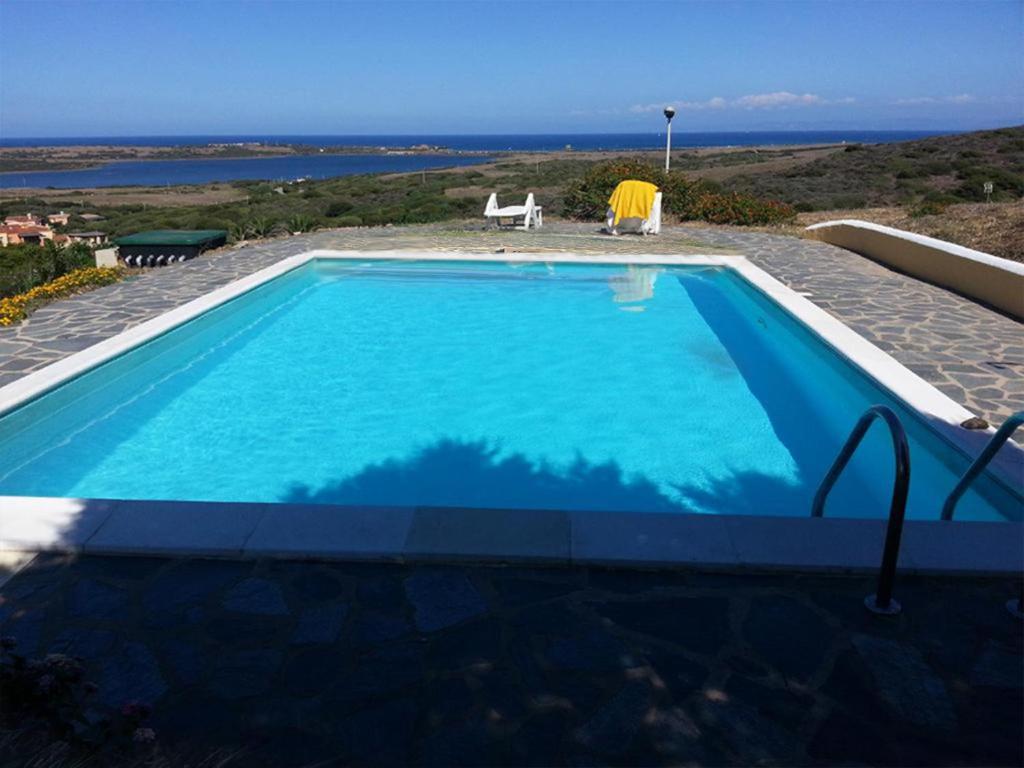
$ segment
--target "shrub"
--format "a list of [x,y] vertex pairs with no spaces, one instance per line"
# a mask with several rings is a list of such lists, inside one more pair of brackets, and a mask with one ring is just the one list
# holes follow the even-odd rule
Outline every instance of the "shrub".
[[248,236],[259,238],[264,238],[269,237],[274,234],[278,227],[277,224],[265,217],[255,217],[246,221],[245,229]]
[[119,712],[109,717],[99,717],[90,703],[98,687],[86,680],[81,659],[61,654],[51,654],[39,659],[31,659],[15,652],[16,643],[13,638],[0,638],[0,724],[5,728],[39,732],[91,754],[98,753],[151,751],[155,744],[155,731],[143,726],[151,713],[148,706],[134,702],[125,703]]
[[1024,175],[1015,173],[1007,169],[988,166],[976,166],[966,170],[962,169],[957,173],[962,182],[952,193],[962,200],[975,201],[985,200],[984,186],[985,182],[992,182],[994,190],[992,196],[996,200],[1006,200],[1017,199],[1024,195]]
[[736,193],[723,194],[717,193],[707,193],[700,196],[693,207],[694,218],[716,224],[753,225],[766,225],[777,224],[792,220],[797,213],[791,205],[775,201],[768,201]]
[[783,203],[763,200],[746,195],[719,193],[718,186],[701,181],[690,181],[680,174],[669,174],[642,159],[627,159],[598,164],[586,172],[582,179],[572,182],[565,191],[564,214],[571,218],[582,219],[602,218],[607,210],[607,201],[617,184],[626,179],[636,179],[656,184],[663,193],[662,210],[685,220],[704,220],[712,223],[750,225],[757,224],[772,224],[793,219],[796,210]]
[[656,184],[663,193],[663,210],[686,219],[694,202],[707,187],[701,182],[691,182],[680,174],[667,174],[660,168],[640,158],[611,161],[592,166],[581,179],[571,182],[565,190],[563,212],[567,217],[575,219],[589,219],[602,218],[606,212],[608,199],[619,182],[628,179],[636,179]]
[[25,244],[13,245],[3,249],[0,261],[0,297],[9,296],[27,291],[36,286],[48,282],[73,270],[89,266],[93,263],[94,259],[91,248],[86,243],[75,243],[65,246],[48,241],[44,245]]
[[0,326],[9,326],[23,319],[37,306],[48,301],[69,296],[93,288],[117,282],[124,275],[124,269],[117,267],[92,267],[72,271],[54,280],[17,295],[0,300]]
[[853,195],[836,195],[831,201],[831,207],[843,209],[855,209],[867,207],[867,202],[864,197]]
[[344,200],[340,200],[332,202],[328,205],[325,211],[325,216],[332,218],[343,216],[351,211],[354,206],[350,201]]
[[233,222],[228,226],[229,239],[233,242],[238,242],[246,240],[248,237],[248,230],[246,222]]
[[333,223],[336,227],[357,227],[362,225],[363,223],[362,219],[358,216],[352,215],[345,215],[337,218]]
[[909,215],[913,218],[919,218],[925,216],[942,214],[948,205],[934,200],[925,200],[909,210]]
[[932,190],[924,194],[923,201],[927,203],[934,203],[946,206],[963,202],[954,195],[944,192],[936,190]]
[[315,228],[315,221],[309,216],[302,214],[295,214],[286,221],[286,228],[288,231],[296,234],[310,231]]
[[201,216],[191,221],[188,227],[194,229],[217,230],[229,230],[233,222],[226,218],[207,216]]

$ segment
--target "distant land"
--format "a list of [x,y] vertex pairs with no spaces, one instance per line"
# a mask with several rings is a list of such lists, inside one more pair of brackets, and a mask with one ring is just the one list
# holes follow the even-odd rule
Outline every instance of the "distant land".
[[[354,174],[416,171],[484,162],[491,155],[531,152],[613,152],[660,149],[665,143],[664,133],[639,134],[435,135],[399,136],[224,136],[48,138],[0,139],[0,188],[93,188],[113,186],[162,186],[234,181],[322,179]],[[887,143],[940,135],[934,131],[765,131],[757,132],[675,133],[674,148],[777,146],[858,143]]]
[[[566,189],[592,170],[623,156],[640,157],[657,168],[664,162],[663,145],[647,149],[495,152],[460,157],[418,153],[390,158],[403,163],[468,161],[463,166],[412,172],[347,175],[299,183],[258,180],[187,185],[53,189],[0,188],[0,215],[66,212],[72,215],[71,227],[101,230],[112,237],[149,229],[230,229],[238,239],[275,231],[451,221],[477,226],[488,194],[497,191],[502,201],[520,199],[532,191],[548,218],[563,215]],[[745,194],[787,202],[798,210],[795,223],[771,230],[799,235],[807,224],[832,218],[861,218],[940,238],[1008,258],[1024,260],[1024,126],[903,141],[866,143],[852,142],[735,146],[737,134],[719,134],[735,144],[730,147],[687,147],[674,139],[672,171],[713,191]],[[296,156],[233,161],[262,163],[303,159]],[[166,166],[223,162],[218,160],[164,161]],[[790,140],[824,138],[819,134],[785,134]],[[367,152],[360,157],[369,162],[389,159]],[[984,187],[992,183],[991,204]]]

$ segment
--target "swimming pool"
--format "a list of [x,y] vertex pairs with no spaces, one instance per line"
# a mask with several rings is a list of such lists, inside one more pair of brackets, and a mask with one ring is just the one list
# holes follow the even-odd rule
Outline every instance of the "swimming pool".
[[[0,495],[78,498],[563,510],[807,517],[814,491],[859,415],[874,402],[896,409],[909,432],[913,466],[908,518],[933,521],[967,461],[925,418],[897,399],[729,267],[712,265],[633,265],[369,260],[307,259],[277,277],[24,403],[0,418]],[[893,458],[888,435],[876,426],[829,498],[826,516],[876,518],[887,514]],[[957,519],[980,521],[1020,520],[1021,499],[1015,491],[986,474],[959,503]]]

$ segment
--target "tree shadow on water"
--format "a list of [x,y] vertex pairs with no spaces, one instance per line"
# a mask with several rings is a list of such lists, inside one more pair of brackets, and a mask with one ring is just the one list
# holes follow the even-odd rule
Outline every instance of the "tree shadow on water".
[[581,456],[565,469],[531,461],[521,454],[502,455],[501,450],[484,442],[442,439],[407,458],[391,459],[367,467],[355,475],[316,488],[295,484],[280,501],[292,503],[335,504],[345,505],[460,506],[503,508],[636,510],[667,512],[687,511],[678,502],[665,496],[654,483],[643,477],[627,478],[615,462],[592,464]]
[[581,456],[565,468],[532,461],[521,454],[506,454],[484,442],[443,439],[404,459],[390,459],[363,469],[357,474],[317,487],[294,484],[280,501],[290,503],[383,506],[434,506],[648,512],[655,513],[705,512],[743,514],[793,514],[793,510],[806,508],[806,489],[771,476],[749,471],[701,484],[675,487],[681,498],[668,497],[651,479],[637,475],[627,476],[615,462],[591,463]]
[[674,486],[690,508],[711,514],[756,515],[761,516],[802,516],[810,514],[813,489],[803,482],[788,482],[780,477],[752,471],[731,472],[727,477],[712,478],[704,485]]

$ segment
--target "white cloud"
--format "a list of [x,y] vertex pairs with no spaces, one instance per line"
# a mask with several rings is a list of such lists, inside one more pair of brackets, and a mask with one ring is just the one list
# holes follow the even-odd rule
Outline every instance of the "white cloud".
[[717,96],[705,101],[679,101],[679,109],[694,111],[707,110],[714,110],[723,109],[728,106],[728,102],[722,97]]
[[705,101],[691,101],[681,100],[635,105],[629,108],[629,112],[641,114],[639,113],[661,112],[666,106],[671,105],[677,109],[689,111],[714,110],[726,108],[728,104],[727,100],[717,96]]
[[643,105],[637,104],[630,107],[628,112],[639,114],[652,112],[664,108],[665,104],[652,104]]
[[729,108],[738,108],[750,110],[759,109],[770,109],[786,107],[817,106],[832,104],[853,104],[856,100],[852,97],[845,97],[833,100],[826,99],[816,94],[798,94],[784,91],[770,93],[746,95],[732,100],[717,96],[704,101],[692,101],[682,100],[633,105],[628,111],[636,114],[659,112],[667,105],[671,104],[680,110],[690,111],[719,110]]
[[955,95],[942,97],[925,96],[902,98],[892,102],[896,105],[905,106],[933,105],[940,104],[967,104],[976,102],[977,98],[971,94],[963,93]]
[[826,101],[816,94],[805,93],[801,95],[786,91],[749,95],[736,99],[734,104],[739,107],[747,109],[770,109],[779,107],[817,105],[822,104]]

